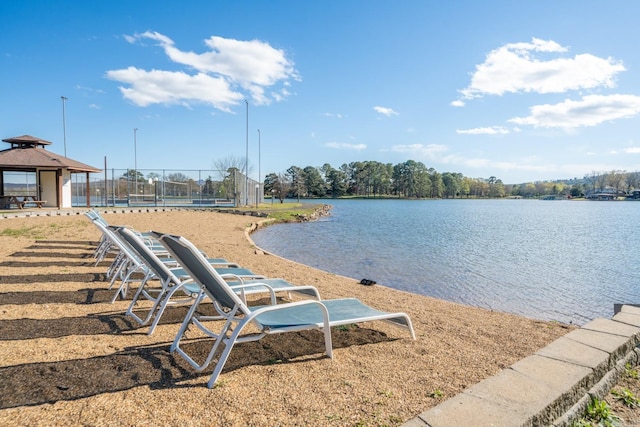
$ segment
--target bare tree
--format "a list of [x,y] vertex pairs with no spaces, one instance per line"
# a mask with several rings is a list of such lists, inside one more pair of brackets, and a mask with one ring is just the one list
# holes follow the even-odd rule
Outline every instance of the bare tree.
[[278,198],[282,204],[287,195],[291,188],[291,182],[288,178],[287,174],[283,173],[278,173],[278,189],[277,187],[278,194]]
[[[223,181],[228,175],[230,169],[235,169],[243,173],[245,172],[246,159],[241,157],[237,157],[232,155],[227,157],[219,159],[214,162],[214,169],[217,170],[220,176],[220,180]],[[251,172],[250,168],[247,173]]]
[[237,173],[245,175],[246,158],[238,157],[232,155],[214,161],[214,169],[218,172],[224,193],[229,198],[233,197],[234,198],[244,194],[244,189],[248,191],[245,186],[248,181],[248,176],[252,170],[251,166],[247,167],[246,175],[244,178],[240,178]]
[[585,175],[584,177],[588,190],[590,186],[591,191],[595,192],[596,190],[599,173],[595,171],[593,171],[590,173]]
[[640,172],[636,171],[637,172],[632,172],[628,173],[626,178],[627,186],[627,190],[628,192],[634,189],[640,189]]
[[612,170],[607,177],[607,184],[615,189],[616,193],[616,197],[620,191],[624,188],[625,184],[626,176],[626,171]]

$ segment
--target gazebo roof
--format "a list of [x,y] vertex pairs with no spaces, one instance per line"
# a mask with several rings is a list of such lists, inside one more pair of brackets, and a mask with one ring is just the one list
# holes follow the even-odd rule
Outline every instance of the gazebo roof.
[[30,135],[23,135],[21,136],[4,139],[2,141],[12,144],[12,148],[15,146],[25,147],[26,146],[31,147],[40,145],[41,146],[50,145],[53,143]]
[[28,135],[24,135],[18,137],[3,139],[3,141],[12,144],[12,148],[0,151],[0,169],[9,170],[22,170],[26,168],[46,168],[67,169],[72,172],[99,172],[102,170],[46,150],[43,147],[53,143]]

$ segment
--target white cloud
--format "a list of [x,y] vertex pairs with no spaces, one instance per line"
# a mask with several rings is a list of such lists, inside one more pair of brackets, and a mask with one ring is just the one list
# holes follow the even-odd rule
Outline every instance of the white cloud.
[[530,115],[526,117],[516,117],[507,121],[517,124],[548,128],[562,128],[567,129],[594,126],[609,121],[637,116],[640,112],[640,96],[615,94],[606,96],[600,95],[584,96],[580,101],[566,100],[557,104],[546,104],[530,107]]
[[[489,95],[501,95],[508,93],[534,92],[539,93],[563,93],[567,91],[600,87],[615,87],[614,76],[625,69],[622,62],[609,58],[600,58],[590,54],[579,54],[572,57],[559,56],[569,50],[555,42],[533,38],[531,42],[506,44],[490,52],[482,64],[477,65],[468,87],[459,91],[463,98],[452,102],[455,107],[464,105],[463,99],[471,99]],[[554,54],[558,56],[551,59],[545,59]]]
[[354,144],[342,143],[334,142],[330,142],[325,144],[326,147],[343,150],[350,150],[361,151],[366,149],[366,144]]
[[394,115],[398,115],[398,113],[392,109],[390,108],[378,106],[374,106],[373,109],[380,114],[390,117]]
[[[389,150],[398,153],[409,154],[412,159],[423,162],[429,166],[433,166],[441,171],[450,168],[454,170],[465,170],[465,176],[471,176],[475,174],[486,177],[493,175],[498,177],[523,173],[527,175],[569,177],[584,175],[585,171],[598,170],[609,170],[620,169],[619,165],[603,163],[555,163],[539,156],[530,156],[509,160],[497,160],[481,156],[465,155],[458,153],[451,153],[447,146],[436,144],[410,144],[406,145],[395,145]],[[505,183],[515,184],[519,182],[509,179],[502,178]],[[640,154],[640,150],[629,149]]]
[[[287,58],[284,51],[271,47],[268,43],[258,40],[244,41],[213,36],[203,42],[209,50],[202,53],[189,52],[178,49],[170,38],[157,32],[147,32],[124,37],[128,42],[133,43],[151,39],[160,46],[171,61],[184,66],[184,70],[177,71],[153,70],[141,70],[134,66],[123,69],[107,71],[107,77],[130,86],[120,88],[122,95],[137,105],[142,106],[159,103],[188,105],[192,102],[204,102],[224,111],[229,111],[229,107],[249,97],[241,92],[246,92],[254,103],[259,105],[282,100],[290,95],[289,86],[291,80],[301,80],[292,62]],[[271,89],[268,95],[266,89]]]
[[406,145],[396,145],[392,146],[391,151],[395,152],[404,153],[408,153],[413,154],[420,157],[425,157],[432,158],[436,155],[445,152],[449,149],[445,145],[437,144],[408,144]]
[[103,90],[99,89],[92,89],[94,88],[78,85],[77,84],[75,88],[81,91],[89,93],[97,93],[101,94],[105,93]]
[[628,154],[640,154],[640,147],[631,147],[625,149],[624,152]]
[[233,90],[228,81],[221,77],[214,77],[200,73],[192,75],[182,72],[176,72],[156,70],[148,71],[132,67],[125,69],[109,71],[108,77],[131,86],[129,87],[120,87],[121,92],[125,98],[142,107],[157,103],[168,104],[176,104],[188,106],[193,101],[207,103],[223,111],[230,111],[230,107],[242,101],[243,95]]
[[486,127],[476,128],[464,130],[456,130],[456,133],[461,134],[477,135],[482,134],[494,135],[499,134],[509,134],[509,130],[503,127],[497,126],[493,126],[491,127]]
[[451,102],[450,105],[456,107],[462,107],[466,105],[466,103],[464,101],[460,100],[455,100]]

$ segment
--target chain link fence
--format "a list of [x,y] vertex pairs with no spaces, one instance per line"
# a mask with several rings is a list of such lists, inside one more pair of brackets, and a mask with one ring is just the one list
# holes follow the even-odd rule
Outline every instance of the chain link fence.
[[91,174],[88,188],[86,181],[86,176],[82,174],[72,174],[72,206],[86,206],[87,196],[86,191],[90,192],[89,197],[92,206],[134,206],[138,207],[153,206],[198,206],[202,207],[227,206],[234,207],[256,205],[264,201],[263,184],[248,177],[235,168],[225,171],[216,170],[118,169],[108,169],[101,174]]

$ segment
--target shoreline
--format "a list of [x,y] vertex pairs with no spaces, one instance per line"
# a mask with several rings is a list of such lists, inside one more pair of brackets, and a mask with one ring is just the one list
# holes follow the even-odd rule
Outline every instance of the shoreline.
[[[205,211],[177,211],[134,214],[104,213],[110,224],[125,224],[142,231],[151,229],[183,235],[212,257],[224,257],[267,277],[281,277],[293,283],[316,285],[324,299],[353,296],[378,309],[408,312],[418,336],[414,342],[404,332],[378,321],[345,331],[333,330],[335,359],[324,357],[321,335],[306,332],[266,337],[261,341],[236,345],[220,378],[220,387],[210,390],[205,387],[212,367],[200,374],[167,350],[186,310],[177,307],[169,310],[153,336],[147,336],[145,327],[137,328],[124,315],[128,301],[108,302],[113,293],[106,290],[105,264],[94,267],[87,255],[100,234],[84,215],[17,218],[0,222],[0,309],[3,313],[0,346],[0,397],[0,416],[0,421],[20,425],[73,424],[101,424],[128,425],[137,423],[200,424],[237,425],[356,425],[399,425],[534,352],[570,331],[572,327],[444,301],[382,286],[362,286],[355,279],[328,273],[269,253],[256,246],[246,228],[259,218]],[[187,343],[198,352],[206,350],[207,346],[197,340]],[[2,232],[7,229],[28,230],[18,237]],[[180,411],[166,403],[178,401]]]

